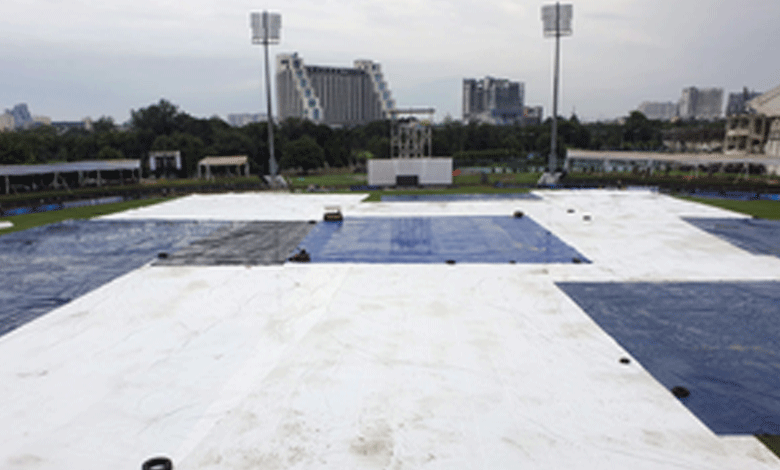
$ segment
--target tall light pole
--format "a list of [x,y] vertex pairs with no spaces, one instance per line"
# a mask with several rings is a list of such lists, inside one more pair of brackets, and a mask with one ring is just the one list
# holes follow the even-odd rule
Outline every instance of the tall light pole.
[[560,37],[572,35],[572,28],[571,24],[573,15],[573,8],[571,4],[562,5],[557,2],[553,5],[546,5],[542,7],[542,14],[544,37],[555,37],[556,42],[555,47],[554,72],[553,97],[553,107],[551,141],[551,148],[549,159],[548,171],[551,176],[555,173],[556,168],[557,148],[557,115],[559,71]]
[[269,58],[268,45],[280,43],[281,15],[277,13],[270,13],[264,10],[262,13],[252,12],[250,16],[252,32],[252,44],[260,44],[264,45],[265,58],[265,77],[267,108],[267,117],[269,148],[269,172],[272,179],[276,177],[278,173],[278,166],[275,158],[273,128],[269,62]]

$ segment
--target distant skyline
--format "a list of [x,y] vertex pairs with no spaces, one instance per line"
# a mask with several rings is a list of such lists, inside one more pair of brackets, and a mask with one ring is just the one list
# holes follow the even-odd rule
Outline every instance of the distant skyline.
[[[270,53],[298,52],[308,64],[351,66],[354,59],[364,58],[380,62],[398,106],[434,106],[437,120],[461,117],[462,79],[489,75],[524,82],[527,105],[542,105],[547,116],[551,110],[552,50],[555,41],[543,38],[540,11],[544,2],[521,2],[517,0],[402,0],[391,2],[372,0],[232,2],[193,0],[186,3],[118,0],[101,4],[76,0],[5,0],[0,6],[0,108],[5,109],[25,101],[33,114],[66,121],[111,116],[118,124],[129,120],[131,110],[149,106],[164,98],[195,117],[264,112],[262,48],[250,44],[249,12],[265,9],[282,13],[282,41]],[[780,22],[780,2],[753,0],[738,2],[691,0],[640,2],[628,0],[591,0],[574,3],[573,37],[562,39],[561,115],[568,116],[574,109],[582,120],[610,119],[626,115],[644,101],[677,101],[684,86],[722,87],[726,94],[748,88],[764,92],[780,84],[776,58],[772,55]]]

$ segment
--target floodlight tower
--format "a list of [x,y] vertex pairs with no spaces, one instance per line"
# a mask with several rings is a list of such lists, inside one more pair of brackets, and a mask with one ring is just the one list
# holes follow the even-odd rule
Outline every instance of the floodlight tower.
[[551,138],[551,149],[549,157],[549,164],[548,169],[550,176],[554,175],[556,169],[557,147],[557,114],[559,71],[560,37],[572,35],[572,28],[571,24],[573,15],[573,8],[571,4],[566,4],[562,5],[557,2],[553,5],[546,5],[542,7],[542,14],[544,37],[555,37],[556,43],[555,47],[554,72],[553,99],[553,114]]
[[267,105],[267,118],[269,145],[269,172],[272,179],[276,177],[278,173],[278,166],[275,158],[274,145],[272,111],[268,45],[280,43],[281,15],[277,13],[270,13],[264,10],[262,13],[252,12],[250,16],[251,20],[252,36],[252,44],[260,44],[264,45],[265,57],[265,78]]

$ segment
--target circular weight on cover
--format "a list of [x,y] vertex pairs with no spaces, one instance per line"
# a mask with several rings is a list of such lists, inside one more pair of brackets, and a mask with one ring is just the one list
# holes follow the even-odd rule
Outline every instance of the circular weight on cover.
[[690,395],[690,391],[684,387],[680,386],[676,386],[671,389],[671,390],[675,397],[680,398],[685,398],[689,396]]
[[578,264],[582,263],[582,259],[581,259],[578,257],[574,257],[573,256],[572,261],[574,264]]
[[628,358],[624,357],[619,360],[619,361],[621,364],[625,364],[626,365],[631,363],[631,360]]
[[315,224],[318,222],[315,220],[310,220],[309,219],[308,224]]
[[451,259],[449,259],[444,262],[447,264],[452,265],[456,264],[456,261]]
[[574,209],[570,208],[567,211],[567,213],[574,213],[575,211]]
[[514,260],[509,260],[509,264],[516,264],[516,261]]
[[168,257],[168,253],[166,252],[161,252],[159,253],[158,254],[158,259],[167,259]]
[[591,221],[591,216],[589,215],[584,215],[583,218],[584,221]]
[[524,215],[525,214],[521,211],[518,210],[514,212],[513,217],[518,218],[522,218]]
[[173,463],[169,458],[165,457],[154,457],[144,462],[142,466],[142,470],[173,470]]

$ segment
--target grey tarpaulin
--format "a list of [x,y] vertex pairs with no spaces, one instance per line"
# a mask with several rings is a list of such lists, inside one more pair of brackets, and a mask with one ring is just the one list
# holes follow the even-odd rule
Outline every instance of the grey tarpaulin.
[[267,265],[284,263],[294,249],[304,238],[314,225],[307,222],[233,222],[210,235],[154,263],[157,266],[180,266],[184,265],[203,266],[226,265]]
[[716,434],[780,434],[780,321],[780,281],[755,282],[622,283],[558,283],[560,287],[608,333],[626,349],[660,382],[669,389],[676,386],[686,387],[691,395],[681,401]]
[[156,258],[159,252],[168,252],[179,249],[223,226],[225,222],[157,221],[102,221],[72,220],[0,236],[0,336],[6,333]]

